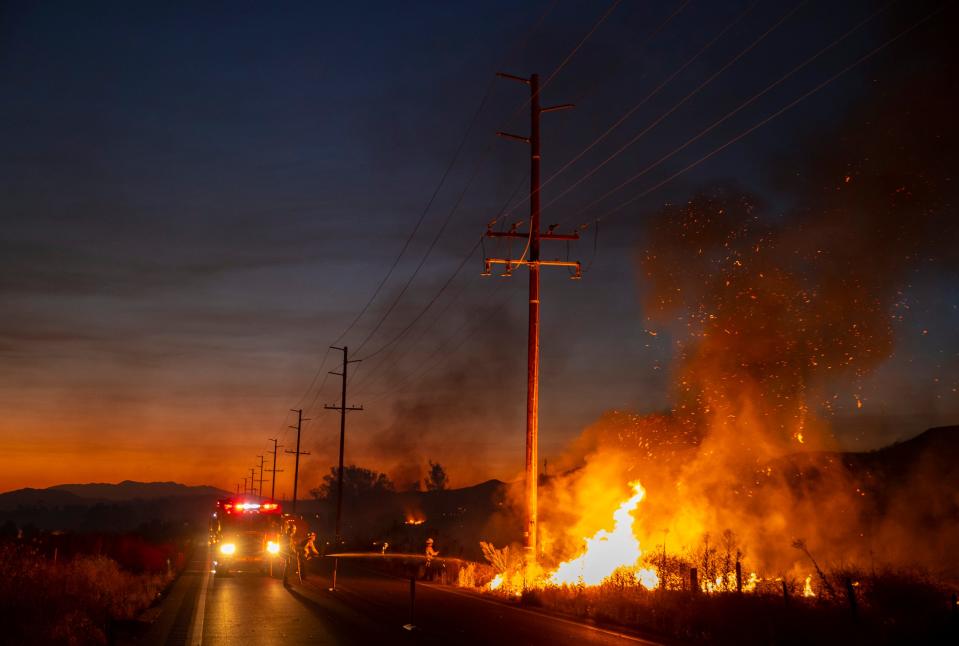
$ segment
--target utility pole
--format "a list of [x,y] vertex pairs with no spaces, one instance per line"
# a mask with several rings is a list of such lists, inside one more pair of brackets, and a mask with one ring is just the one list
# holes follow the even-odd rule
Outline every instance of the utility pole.
[[291,429],[295,428],[297,432],[296,451],[285,450],[286,453],[295,454],[295,464],[293,490],[293,495],[291,505],[291,513],[295,513],[297,500],[298,474],[299,460],[301,455],[309,455],[310,452],[300,452],[300,443],[302,424],[303,421],[309,421],[309,418],[302,418],[303,409],[291,409],[292,412],[297,412],[297,426],[290,426]]
[[255,477],[255,467],[250,469],[251,473],[250,478],[250,492],[251,496],[256,496]]
[[[339,550],[340,540],[344,468],[344,457],[346,412],[351,411],[363,411],[363,406],[347,406],[346,399],[348,376],[348,364],[359,362],[361,360],[348,360],[348,346],[341,347],[329,346],[333,349],[342,351],[343,355],[342,372],[330,371],[330,374],[341,376],[342,384],[340,406],[330,405],[324,405],[327,410],[340,410],[340,435],[339,448],[337,501],[335,521],[335,537],[334,550]],[[332,585],[331,590],[335,590],[338,559],[334,559],[332,575]]]
[[248,492],[247,479],[245,476],[243,479],[244,483],[243,487],[244,497]]
[[259,497],[263,498],[263,483],[264,479],[263,475],[264,471],[264,464],[265,456],[263,455],[256,456],[260,459],[259,470],[260,471],[259,478]]
[[530,87],[530,136],[526,137],[498,131],[499,136],[527,143],[530,148],[530,212],[528,233],[519,231],[515,225],[508,231],[499,232],[488,230],[486,236],[492,238],[515,238],[528,240],[528,256],[517,260],[509,258],[485,258],[484,276],[490,276],[493,264],[505,265],[503,276],[511,276],[513,268],[526,266],[529,270],[528,351],[526,443],[525,466],[525,508],[524,545],[527,553],[527,562],[535,562],[537,557],[538,475],[538,412],[539,390],[540,324],[540,266],[573,268],[571,279],[579,279],[582,275],[581,264],[577,261],[544,260],[540,258],[540,240],[578,240],[578,233],[558,234],[553,231],[555,225],[550,226],[545,234],[540,231],[540,114],[573,108],[572,103],[540,108],[538,74],[533,74],[528,79],[498,72],[499,77],[523,83]]
[[284,471],[281,469],[276,469],[277,453],[277,449],[283,445],[278,445],[278,438],[270,438],[269,440],[274,443],[273,454],[273,465],[272,469],[268,470],[271,474],[271,492],[270,501],[275,503],[275,489],[276,473]]
[[235,492],[236,496],[239,496],[240,486],[240,485],[238,482],[235,487]]

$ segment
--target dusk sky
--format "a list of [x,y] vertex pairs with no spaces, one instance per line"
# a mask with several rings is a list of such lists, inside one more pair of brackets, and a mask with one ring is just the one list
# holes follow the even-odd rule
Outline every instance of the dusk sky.
[[[934,133],[940,123],[913,112],[858,119],[874,94],[898,95],[912,77],[935,74],[956,4],[866,1],[543,2],[197,3],[4,2],[0,7],[0,432],[4,444],[0,490],[87,481],[168,480],[233,488],[279,436],[292,449],[291,408],[305,408],[301,488],[310,489],[335,462],[340,418],[322,406],[339,402],[338,354],[326,346],[349,344],[354,363],[348,403],[366,408],[349,416],[346,461],[386,471],[401,485],[422,476],[429,459],[447,465],[453,486],[522,475],[524,443],[527,273],[484,278],[481,247],[454,273],[503,206],[502,226],[527,218],[528,152],[523,144],[494,137],[495,131],[528,132],[527,87],[494,77],[495,71],[542,75],[544,104],[576,103],[576,109],[542,116],[544,181],[648,96],[629,118],[543,189],[543,222],[565,230],[595,221],[567,253],[589,267],[582,281],[570,281],[564,269],[543,270],[541,455],[552,460],[606,410],[664,411],[672,405],[674,359],[685,323],[648,321],[639,261],[648,216],[721,181],[758,196],[771,223],[799,217],[805,187],[821,177],[810,170],[851,127],[871,142],[889,136],[882,123]],[[916,252],[926,260],[894,276],[893,350],[861,379],[811,384],[831,405],[820,411],[843,447],[868,450],[959,419],[959,298],[954,227]],[[839,38],[836,44],[714,129],[608,197],[600,197],[676,149]],[[888,45],[715,155],[703,158],[894,38]],[[351,324],[373,295],[429,204],[422,224],[376,299],[355,325]],[[278,494],[292,489],[290,456],[282,455]],[[566,258],[566,244],[543,242],[543,256]],[[930,176],[956,158],[952,151],[929,161]],[[567,193],[572,185],[642,132],[636,141]],[[956,221],[953,185],[939,203]],[[488,241],[487,255],[510,254],[505,244]],[[956,77],[947,75],[942,92],[955,94]],[[828,182],[856,182],[837,171]]]

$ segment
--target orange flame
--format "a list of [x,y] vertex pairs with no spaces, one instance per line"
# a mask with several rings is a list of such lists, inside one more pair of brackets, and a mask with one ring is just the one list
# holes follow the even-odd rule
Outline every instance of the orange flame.
[[581,584],[589,586],[598,585],[611,576],[618,568],[632,568],[637,579],[644,587],[653,588],[658,584],[658,576],[654,571],[636,567],[642,554],[639,542],[632,530],[633,520],[632,513],[645,496],[645,491],[639,482],[630,483],[634,493],[630,498],[621,503],[613,515],[615,523],[613,531],[600,530],[593,537],[584,539],[586,546],[585,552],[577,558],[561,563],[558,567],[548,578],[549,582],[556,585],[570,585]]

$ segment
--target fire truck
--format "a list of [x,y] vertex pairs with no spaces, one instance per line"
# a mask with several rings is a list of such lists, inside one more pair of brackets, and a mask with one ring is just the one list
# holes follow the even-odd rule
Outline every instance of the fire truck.
[[236,498],[219,500],[210,519],[210,543],[214,551],[214,569],[218,574],[239,571],[254,571],[272,574],[276,568],[282,569],[282,539],[281,535],[282,513],[280,505],[274,502],[265,502]]

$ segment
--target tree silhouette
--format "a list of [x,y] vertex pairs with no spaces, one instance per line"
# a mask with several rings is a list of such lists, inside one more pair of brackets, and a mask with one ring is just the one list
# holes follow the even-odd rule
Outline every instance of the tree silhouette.
[[449,484],[449,480],[445,470],[440,463],[435,463],[429,461],[430,468],[429,473],[425,481],[426,491],[439,491],[447,489]]
[[[343,498],[354,498],[366,495],[394,492],[394,485],[386,474],[353,465],[344,466],[343,489]],[[338,480],[338,467],[330,467],[330,473],[324,476],[321,484],[310,490],[310,494],[316,499],[325,500],[333,500],[337,494]]]

